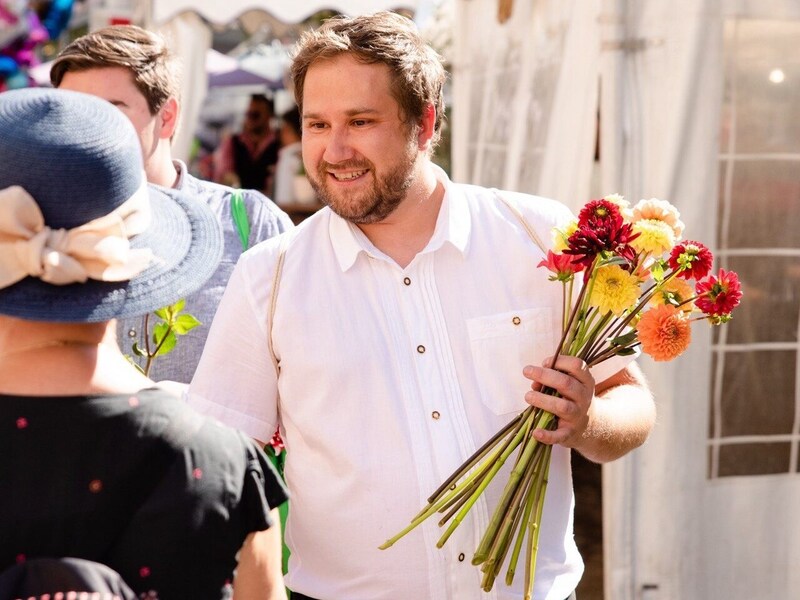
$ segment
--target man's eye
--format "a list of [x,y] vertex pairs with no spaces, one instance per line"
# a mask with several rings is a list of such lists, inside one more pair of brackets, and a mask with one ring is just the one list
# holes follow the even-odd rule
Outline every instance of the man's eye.
[[325,124],[321,122],[310,122],[305,126],[309,129],[323,129],[325,126]]
[[361,127],[366,125],[370,122],[369,121],[365,119],[357,119],[352,121],[352,124],[357,127]]

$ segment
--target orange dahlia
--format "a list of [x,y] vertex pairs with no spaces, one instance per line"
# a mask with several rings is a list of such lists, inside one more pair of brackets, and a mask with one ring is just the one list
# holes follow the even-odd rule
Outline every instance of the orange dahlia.
[[644,313],[636,326],[639,341],[643,351],[657,361],[669,361],[683,353],[689,345],[691,340],[691,329],[690,324],[685,314],[673,305],[660,305]]

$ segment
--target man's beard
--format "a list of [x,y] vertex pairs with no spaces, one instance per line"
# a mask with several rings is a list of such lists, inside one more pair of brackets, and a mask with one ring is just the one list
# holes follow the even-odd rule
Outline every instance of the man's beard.
[[[348,221],[358,225],[366,225],[380,222],[390,215],[403,201],[415,178],[416,146],[409,143],[403,157],[383,176],[378,175],[374,166],[370,161],[364,160],[343,161],[334,165],[322,160],[315,175],[309,174],[309,180],[320,201],[330,207],[333,212]],[[372,185],[367,189],[350,194],[345,191],[331,191],[328,168],[355,171],[369,169],[367,176],[373,177]]]

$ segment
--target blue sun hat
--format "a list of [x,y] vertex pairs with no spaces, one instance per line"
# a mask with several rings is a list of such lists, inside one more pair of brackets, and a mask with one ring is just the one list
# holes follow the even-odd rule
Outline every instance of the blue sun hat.
[[215,271],[222,254],[222,229],[208,206],[177,191],[147,184],[138,139],[131,123],[114,105],[95,97],[70,91],[33,88],[0,93],[0,314],[31,320],[69,322],[95,322],[144,314],[183,298],[199,289]]

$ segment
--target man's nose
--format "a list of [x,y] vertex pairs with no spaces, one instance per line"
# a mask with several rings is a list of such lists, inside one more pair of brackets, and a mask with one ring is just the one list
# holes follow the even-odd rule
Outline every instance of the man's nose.
[[336,164],[353,158],[355,154],[346,128],[332,128],[328,138],[323,157],[325,161],[331,164]]

